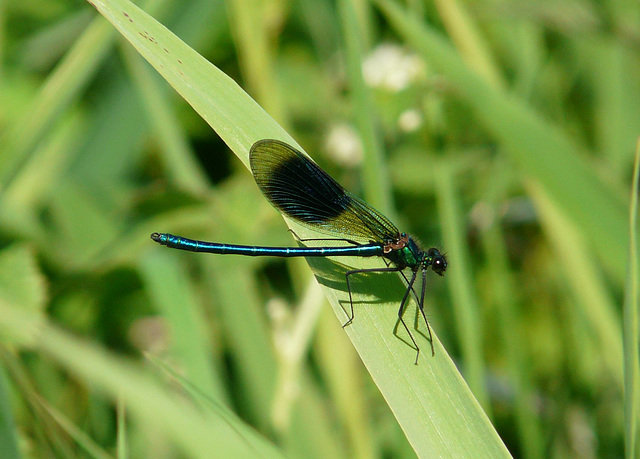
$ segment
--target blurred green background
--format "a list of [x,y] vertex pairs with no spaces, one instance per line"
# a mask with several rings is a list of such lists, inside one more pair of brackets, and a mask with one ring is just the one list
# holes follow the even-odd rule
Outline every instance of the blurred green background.
[[[634,1],[553,0],[538,2],[504,0],[407,2],[240,0],[143,1],[140,6],[238,83],[334,178],[392,218],[399,228],[447,252],[450,264],[446,279],[428,278],[428,319],[511,453],[517,457],[621,457],[624,451],[622,311],[627,263],[627,212],[640,114],[640,6]],[[208,125],[139,56],[87,2],[66,0],[0,2],[0,304],[2,308],[1,439],[3,450],[30,457],[106,457],[128,451],[132,457],[182,457],[183,448],[135,415],[126,423],[115,399],[94,390],[38,345],[38,328],[44,321],[78,339],[75,350],[88,346],[103,354],[127,356],[135,369],[149,371],[208,407],[212,396],[291,457],[411,457],[416,455],[324,299],[304,261],[198,255],[168,251],[149,240],[151,231],[169,231],[190,237],[237,244],[293,245],[284,222],[258,191],[249,173]],[[428,44],[420,29],[452,43],[447,54]],[[355,24],[345,14],[346,4],[355,14]],[[463,61],[473,77],[459,71]]]

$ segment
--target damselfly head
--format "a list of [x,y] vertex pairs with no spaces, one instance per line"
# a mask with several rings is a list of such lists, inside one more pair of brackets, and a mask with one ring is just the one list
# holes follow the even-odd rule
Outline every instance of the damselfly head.
[[439,252],[439,250],[435,248],[429,248],[426,253],[425,260],[427,265],[430,266],[435,273],[443,277],[447,267],[447,261],[445,255]]

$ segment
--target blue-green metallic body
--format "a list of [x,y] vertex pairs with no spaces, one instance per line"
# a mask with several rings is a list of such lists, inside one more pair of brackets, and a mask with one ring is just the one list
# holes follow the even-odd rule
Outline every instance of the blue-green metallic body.
[[[425,254],[417,245],[410,236],[407,241],[406,246],[400,249],[393,250],[388,253],[383,254],[383,256],[391,261],[396,266],[402,268],[410,268],[414,270],[426,263],[425,267],[431,264],[431,260],[424,260]],[[402,236],[405,236],[403,232]]]
[[383,256],[383,247],[379,244],[367,244],[348,247],[278,247],[248,246],[199,241],[164,233],[154,233],[153,238],[157,242],[168,247],[195,252],[222,254],[232,254],[248,256],[302,257],[354,256],[366,257]]

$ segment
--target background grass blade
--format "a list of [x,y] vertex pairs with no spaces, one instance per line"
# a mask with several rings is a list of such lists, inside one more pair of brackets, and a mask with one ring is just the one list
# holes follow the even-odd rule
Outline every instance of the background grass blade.
[[638,332],[638,310],[640,306],[640,291],[639,287],[640,277],[640,251],[638,243],[638,216],[640,204],[640,143],[636,151],[636,153],[629,217],[629,250],[627,267],[628,271],[624,305],[624,365],[625,405],[625,453],[628,458],[636,456],[638,415],[638,379],[639,375],[638,346],[639,339]]

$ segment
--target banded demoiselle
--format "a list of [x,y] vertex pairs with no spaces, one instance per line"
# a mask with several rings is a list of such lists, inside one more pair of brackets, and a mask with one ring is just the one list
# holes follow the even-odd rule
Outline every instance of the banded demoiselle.
[[[350,314],[343,328],[354,320],[354,312],[350,281],[350,277],[357,274],[399,272],[408,285],[400,304],[397,317],[407,332],[416,350],[416,365],[420,350],[403,317],[409,296],[412,292],[426,324],[433,355],[435,355],[431,330],[424,311],[426,274],[429,267],[437,274],[442,276],[447,268],[446,256],[434,247],[423,251],[409,235],[401,232],[386,217],[359,198],[346,190],[311,160],[293,147],[279,140],[263,139],[254,143],[250,150],[250,165],[255,180],[260,190],[274,207],[291,219],[316,231],[333,236],[327,239],[298,239],[299,243],[317,240],[342,242],[349,245],[336,247],[272,247],[236,245],[199,241],[164,233],[153,233],[150,238],[167,247],[196,252],[253,256],[297,257],[325,257],[334,256],[383,257],[387,267],[348,270],[345,275],[350,304]],[[420,295],[415,292],[414,285],[420,271],[422,280]],[[411,271],[410,277],[404,274],[405,270]]]

